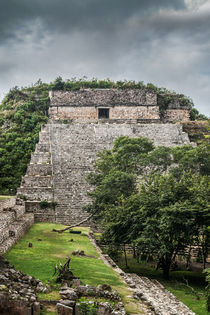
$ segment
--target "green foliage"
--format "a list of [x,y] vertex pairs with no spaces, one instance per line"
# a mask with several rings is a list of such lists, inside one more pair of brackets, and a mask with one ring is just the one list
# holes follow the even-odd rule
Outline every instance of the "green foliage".
[[207,120],[208,118],[208,117],[200,113],[199,112],[196,108],[192,108],[190,112],[190,120],[194,121],[197,120]]
[[90,194],[93,203],[86,209],[102,219],[104,240],[117,246],[127,243],[137,246],[140,253],[147,257],[153,257],[158,263],[158,267],[162,269],[165,277],[169,277],[169,270],[176,257],[177,253],[183,250],[186,246],[197,244],[202,247],[202,254],[205,260],[208,252],[210,216],[209,205],[210,198],[209,175],[209,143],[204,143],[195,148],[188,146],[173,148],[159,147],[155,148],[149,140],[142,138],[131,139],[127,137],[120,137],[114,143],[113,150],[104,150],[98,155],[98,159],[95,164],[95,171],[88,176],[89,183],[95,185],[95,189]]
[[80,302],[78,306],[79,310],[79,314],[84,315],[95,315],[97,314],[97,310],[98,308],[94,302],[90,303],[88,302]]
[[206,303],[207,311],[210,312],[210,268],[208,268],[204,270],[204,272],[206,276],[206,280],[207,284],[206,289]]
[[40,201],[40,206],[43,210],[44,209],[50,206],[50,203],[46,200],[42,200],[44,201]]
[[46,112],[49,104],[48,95],[48,88],[43,89],[41,94],[39,94],[39,98],[35,97],[32,92],[37,91],[35,86],[32,91],[20,90],[16,87],[11,90],[5,98],[0,106],[0,113],[4,120],[0,130],[0,167],[1,171],[0,184],[0,192],[3,194],[13,194],[16,192],[16,188],[20,185],[21,177],[25,172],[32,153],[38,140],[38,137],[41,126],[47,122]]
[[57,204],[58,203],[54,201],[50,202],[46,201],[48,200],[43,200],[41,201],[40,202],[40,207],[43,209],[47,209],[45,208],[52,207],[54,210],[56,208]]

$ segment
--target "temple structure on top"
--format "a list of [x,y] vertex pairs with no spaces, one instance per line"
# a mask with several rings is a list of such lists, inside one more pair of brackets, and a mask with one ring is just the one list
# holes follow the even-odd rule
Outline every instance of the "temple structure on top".
[[189,114],[190,108],[183,100],[183,95],[172,94],[169,98],[167,95],[167,107],[164,101],[164,95],[158,96],[156,92],[146,88],[140,89],[82,89],[75,91],[50,91],[50,105],[49,114],[52,120],[59,120],[91,122],[97,122],[98,120],[105,119],[111,121],[118,121],[155,122],[166,122],[185,121],[189,120]]

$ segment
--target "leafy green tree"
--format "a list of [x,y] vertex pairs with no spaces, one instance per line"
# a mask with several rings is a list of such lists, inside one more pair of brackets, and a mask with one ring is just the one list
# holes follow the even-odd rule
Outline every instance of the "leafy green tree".
[[178,253],[189,245],[195,244],[202,245],[204,260],[207,254],[209,236],[208,227],[210,225],[209,196],[208,146],[207,142],[196,148],[186,146],[173,149],[162,147],[155,148],[150,141],[144,138],[136,138],[120,137],[114,143],[113,150],[104,150],[99,154],[95,166],[95,171],[88,176],[89,183],[95,185],[95,189],[91,192],[92,202],[87,209],[102,219],[103,231],[103,238],[113,244],[118,245],[127,243],[136,245],[142,254],[155,257],[158,266],[162,268],[164,277],[168,278],[170,268]]

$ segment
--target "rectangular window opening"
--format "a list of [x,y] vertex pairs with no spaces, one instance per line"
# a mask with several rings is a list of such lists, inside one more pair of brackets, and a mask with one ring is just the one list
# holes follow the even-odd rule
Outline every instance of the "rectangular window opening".
[[107,108],[99,108],[98,111],[98,118],[101,119],[109,119],[109,109]]

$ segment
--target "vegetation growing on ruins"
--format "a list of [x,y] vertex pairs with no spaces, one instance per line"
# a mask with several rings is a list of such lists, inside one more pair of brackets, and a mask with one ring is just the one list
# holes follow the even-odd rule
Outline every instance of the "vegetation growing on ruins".
[[[41,126],[46,123],[48,119],[47,114],[49,103],[49,99],[48,94],[49,90],[77,90],[81,88],[117,88],[121,89],[132,88],[136,89],[147,88],[155,90],[162,99],[162,108],[164,109],[170,104],[171,96],[176,94],[163,88],[159,88],[150,83],[145,85],[143,82],[127,81],[120,81],[114,82],[108,79],[102,80],[95,79],[89,80],[83,78],[78,80],[74,79],[64,81],[60,76],[53,82],[48,84],[44,83],[40,80],[30,87],[22,88],[16,87],[10,90],[0,105],[0,167],[1,171],[0,182],[0,194],[15,194],[18,186],[20,185],[21,177],[25,172],[32,153],[38,140],[38,136]],[[181,97],[183,104],[193,107],[193,102],[183,95]],[[193,119],[205,118],[196,111],[194,108],[191,117]]]

